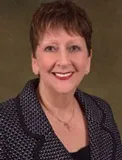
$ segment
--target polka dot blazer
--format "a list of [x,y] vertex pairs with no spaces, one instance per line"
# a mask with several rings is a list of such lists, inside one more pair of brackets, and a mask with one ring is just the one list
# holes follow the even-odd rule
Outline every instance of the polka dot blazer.
[[[70,154],[64,146],[60,141],[54,132],[47,118],[38,101],[35,90],[37,88],[39,80],[35,79],[28,82],[22,91],[17,97],[0,104],[0,160],[73,160]],[[91,160],[122,160],[122,145],[117,127],[113,117],[111,109],[109,105],[103,100],[97,97],[89,95],[77,89],[74,95],[79,103],[84,107],[85,114],[88,126],[90,151]]]

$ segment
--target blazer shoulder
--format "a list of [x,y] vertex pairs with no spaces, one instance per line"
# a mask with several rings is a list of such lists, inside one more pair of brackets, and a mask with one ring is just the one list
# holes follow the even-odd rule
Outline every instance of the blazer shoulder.
[[5,101],[0,103],[0,112],[1,112],[13,106],[14,104],[15,106],[16,98],[12,98],[10,99],[9,99]]
[[103,113],[112,113],[112,109],[110,104],[105,100],[100,97],[99,97],[95,95],[89,94],[85,92],[83,92],[83,94],[87,100],[87,97],[89,99],[93,102],[103,111],[105,112]]
[[10,99],[4,102],[0,103],[0,119],[1,117],[3,124],[5,120],[7,124],[7,120],[12,119],[14,119],[14,116],[17,112],[17,107],[16,98],[11,98],[13,99]]

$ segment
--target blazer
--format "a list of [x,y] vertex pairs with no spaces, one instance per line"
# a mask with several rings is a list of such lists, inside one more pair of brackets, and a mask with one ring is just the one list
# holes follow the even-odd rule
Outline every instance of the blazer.
[[[28,82],[22,91],[18,96],[0,104],[0,148],[0,160],[73,160],[70,154],[58,138],[54,132],[42,108],[41,108],[35,91],[38,85],[39,81],[37,78]],[[85,93],[77,89],[74,95],[79,103],[83,105],[88,126],[90,151],[91,160],[122,160],[122,145],[117,127],[113,117],[111,109],[107,102],[97,97]]]

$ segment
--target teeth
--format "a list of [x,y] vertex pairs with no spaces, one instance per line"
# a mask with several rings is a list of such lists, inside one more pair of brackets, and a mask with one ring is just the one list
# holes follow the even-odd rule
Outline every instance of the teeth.
[[66,77],[71,75],[73,73],[61,73],[63,74],[59,73],[55,73],[56,76],[61,77]]

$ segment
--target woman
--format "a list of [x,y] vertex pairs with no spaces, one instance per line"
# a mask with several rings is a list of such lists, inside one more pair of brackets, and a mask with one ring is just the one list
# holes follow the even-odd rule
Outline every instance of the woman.
[[39,76],[39,78],[28,82],[21,93],[16,97],[5,102],[0,105],[2,118],[1,123],[1,160],[79,160],[84,159],[87,160],[122,160],[122,146],[118,130],[113,118],[112,112],[109,105],[103,100],[97,97],[81,92],[77,87],[84,77],[86,75],[90,72],[90,67],[92,55],[91,43],[92,29],[91,23],[85,11],[70,0],[62,0],[60,1],[55,1],[48,3],[41,4],[33,16],[31,23],[30,36],[30,40],[32,48],[32,69],[35,75]]

